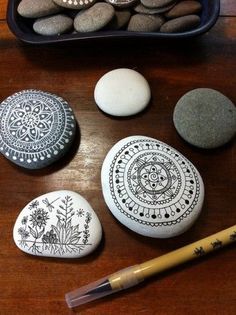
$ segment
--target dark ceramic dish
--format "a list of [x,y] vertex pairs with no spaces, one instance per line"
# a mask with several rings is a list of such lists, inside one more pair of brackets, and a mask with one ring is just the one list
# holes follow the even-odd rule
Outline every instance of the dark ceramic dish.
[[16,37],[25,42],[33,44],[41,44],[71,41],[112,38],[164,38],[168,39],[188,38],[205,33],[214,25],[219,15],[220,7],[220,0],[201,0],[200,2],[202,3],[203,9],[201,13],[201,21],[200,25],[196,28],[190,31],[180,33],[176,33],[170,34],[171,33],[149,32],[140,32],[116,31],[102,31],[86,33],[66,34],[58,36],[44,36],[38,35],[33,31],[32,26],[32,20],[23,18],[17,13],[17,8],[20,0],[9,0],[8,5],[7,16],[7,20],[9,27]]

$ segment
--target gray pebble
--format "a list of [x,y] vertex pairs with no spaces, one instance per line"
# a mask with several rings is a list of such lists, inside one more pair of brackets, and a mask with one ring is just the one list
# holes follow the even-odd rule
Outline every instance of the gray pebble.
[[138,0],[104,0],[108,3],[109,3],[114,6],[120,8],[124,8],[129,7],[134,5]]
[[201,11],[202,7],[201,3],[198,1],[193,1],[187,0],[189,1],[182,1],[176,4],[172,9],[168,11],[165,15],[168,18],[175,18],[187,15],[196,14],[197,14]]
[[167,33],[174,33],[188,31],[196,27],[200,24],[200,17],[196,15],[189,15],[185,16],[173,19],[168,21],[164,23],[160,29],[160,32]]
[[115,11],[115,15],[106,27],[106,29],[111,30],[117,30],[122,28],[127,25],[130,19],[131,15],[130,11],[128,10],[123,10],[121,11]]
[[176,0],[141,0],[141,2],[145,7],[152,8],[161,8],[169,6],[173,4],[174,3],[176,3]]
[[175,127],[182,138],[191,144],[198,147],[207,149],[216,148],[230,141],[236,135],[236,108],[232,102],[227,97],[215,90],[207,88],[200,88],[190,91],[180,98],[175,107],[173,117]]
[[53,16],[41,18],[36,20],[33,25],[33,28],[35,32],[41,35],[49,36],[52,35],[58,35],[63,34],[71,30],[73,26],[73,20],[69,17],[63,14],[59,14]]
[[75,135],[76,125],[75,119],[72,111],[67,102],[60,97],[50,93],[34,90],[25,90],[14,94],[2,102],[0,106],[0,151],[9,160],[18,165],[28,169],[39,169],[49,165],[60,159],[67,152],[71,145]]
[[57,13],[63,10],[62,9],[62,8],[57,5],[51,0],[22,0],[19,4],[17,10],[19,14],[20,15],[27,18],[37,18],[46,16]]
[[149,8],[145,7],[142,3],[137,4],[134,8],[134,11],[138,13],[147,14],[158,14],[163,13],[169,10],[173,7],[174,4],[172,4],[163,8]]
[[74,9],[82,9],[87,8],[93,5],[97,0],[52,0],[57,4],[65,8]]
[[164,19],[161,16],[157,15],[156,15],[136,14],[132,16],[129,22],[127,30],[129,31],[142,32],[151,32],[158,31],[163,23],[164,23]]
[[107,3],[97,3],[94,5],[86,10],[84,10],[78,13],[74,20],[74,28],[79,32],[91,32],[96,31],[101,29],[109,23],[113,17],[115,13],[113,6]]

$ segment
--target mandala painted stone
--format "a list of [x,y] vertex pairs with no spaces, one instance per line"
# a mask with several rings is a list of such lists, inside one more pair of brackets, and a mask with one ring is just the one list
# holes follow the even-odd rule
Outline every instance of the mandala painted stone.
[[20,213],[14,226],[13,235],[14,240],[18,248],[27,253],[32,255],[41,256],[65,258],[76,258],[85,256],[92,252],[99,244],[102,236],[102,230],[100,222],[96,214],[88,202],[80,194],[70,191],[63,190],[48,193],[37,198],[28,203]]
[[2,102],[0,106],[0,120],[1,124],[0,131],[0,150],[3,155],[14,163],[28,169],[38,169],[47,166],[56,161],[66,153],[70,147],[74,138],[76,127],[75,119],[72,111],[67,102],[60,97],[50,93],[34,90],[25,90],[14,94]]
[[152,138],[141,136],[133,136],[121,140],[113,146],[107,155],[103,163],[101,175],[103,195],[106,203],[112,213],[119,221],[132,230],[142,235],[159,238],[164,238],[178,235],[190,228],[200,214],[204,197],[204,187],[202,179],[199,173],[192,163],[176,150],[170,146],[164,143]]
[[53,0],[56,4],[62,7],[68,8],[71,9],[83,9],[88,7],[92,5],[97,1],[95,0]]

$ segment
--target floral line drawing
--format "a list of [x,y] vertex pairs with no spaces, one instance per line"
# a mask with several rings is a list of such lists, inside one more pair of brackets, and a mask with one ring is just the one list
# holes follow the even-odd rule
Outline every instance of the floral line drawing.
[[[25,216],[21,221],[22,226],[18,229],[18,233],[21,237],[19,244],[24,247],[28,247],[28,250],[35,254],[41,254],[46,251],[53,255],[58,255],[62,256],[69,253],[80,253],[86,246],[91,245],[89,242],[90,232],[89,230],[92,217],[90,213],[86,212],[82,209],[74,210],[73,204],[73,200],[71,196],[66,196],[62,198],[57,206],[52,206],[52,204],[61,198],[58,198],[51,202],[47,199],[43,199],[42,202],[50,212],[54,212],[54,216],[56,216],[56,224],[51,224],[51,227],[47,226],[47,223],[50,218],[50,214],[40,206],[39,202],[35,201],[30,204],[29,209],[33,211],[30,213],[29,218]],[[85,215],[85,220],[84,229],[80,229],[79,224],[73,225],[72,223],[72,219],[76,214],[80,217]]]

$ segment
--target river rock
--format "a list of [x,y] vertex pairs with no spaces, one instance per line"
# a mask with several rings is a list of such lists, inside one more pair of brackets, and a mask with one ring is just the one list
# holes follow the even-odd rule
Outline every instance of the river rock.
[[115,10],[114,10],[113,6],[107,3],[97,3],[88,9],[80,12],[78,14],[75,18],[74,23],[74,27],[77,32],[91,32],[96,31],[101,29],[109,23],[115,14]]
[[37,18],[47,16],[53,14],[55,14],[63,10],[62,9],[62,8],[57,5],[51,0],[22,0],[19,4],[17,10],[18,13],[22,16],[28,18]]
[[176,3],[176,0],[141,0],[141,2],[145,7],[152,8],[165,8],[172,5],[174,3]]
[[136,71],[130,69],[122,68],[113,70],[107,73],[100,78],[95,87],[94,94],[95,101],[99,108],[106,113],[115,116],[128,116],[136,114],[144,109],[148,104],[150,100],[151,94],[149,85],[147,81],[141,74]]
[[121,29],[127,25],[130,19],[131,15],[130,11],[128,10],[122,10],[120,11],[115,11],[115,14],[113,18],[106,27],[107,30],[117,30]]
[[175,18],[187,15],[196,14],[197,14],[201,11],[202,7],[201,3],[198,1],[192,1],[188,0],[186,1],[182,1],[177,4],[164,15],[168,18]]
[[128,31],[139,32],[154,32],[159,30],[164,22],[164,18],[158,15],[138,14],[134,14],[130,19],[127,29]]
[[108,3],[109,3],[114,6],[120,8],[124,8],[129,7],[134,5],[138,0],[104,0]]
[[103,196],[108,207],[117,220],[136,233],[146,236],[157,238],[166,238],[178,235],[189,229],[197,219],[201,211],[204,197],[204,185],[201,177],[197,169],[189,160],[176,150],[170,146],[162,142],[152,138],[141,136],[131,136],[121,140],[112,147],[106,156],[102,166],[101,177]]
[[66,101],[56,95],[46,92],[35,90],[24,90],[14,94],[3,101],[0,106],[0,152],[9,160],[18,165],[28,169],[39,169],[49,165],[60,159],[68,150],[71,146],[75,135],[76,125],[74,114]]
[[186,16],[185,16],[173,19],[166,22],[161,26],[160,31],[160,32],[167,33],[172,33],[183,32],[188,31],[196,27],[200,24],[200,17],[196,15],[188,15]]
[[174,4],[172,4],[163,8],[151,8],[145,7],[142,3],[138,3],[134,8],[134,11],[138,13],[147,14],[158,14],[163,13],[169,10],[173,7]]
[[33,25],[33,28],[35,32],[41,35],[51,36],[52,35],[59,35],[67,32],[71,30],[73,26],[73,21],[71,18],[64,14],[57,14],[59,15],[55,15],[48,17],[41,18],[36,20]]
[[183,96],[180,99],[175,106],[173,118],[175,127],[182,138],[191,144],[200,148],[209,149],[216,148],[225,144],[231,140],[236,135],[236,108],[229,98],[218,91],[207,88],[199,88],[188,92]]
[[56,4],[62,7],[72,9],[78,9],[78,10],[82,9],[87,8],[93,5],[97,0],[53,0]]
[[31,255],[52,257],[65,258],[76,258],[85,256],[94,251],[100,242],[102,235],[102,230],[100,222],[96,214],[89,203],[79,194],[71,191],[63,190],[48,193],[38,197],[28,203],[20,213],[14,225],[13,236],[15,243],[20,250]]

